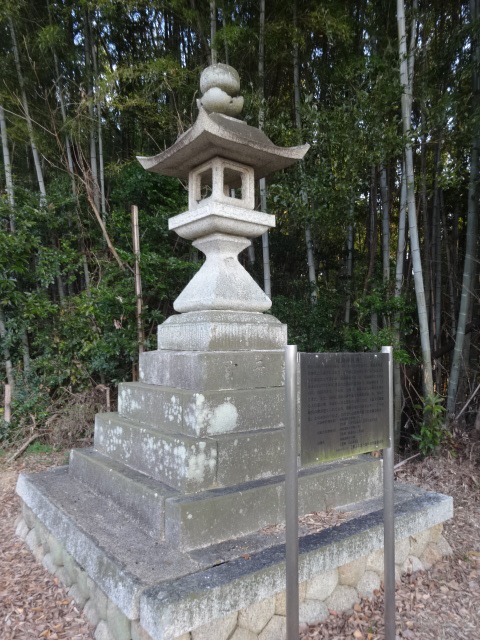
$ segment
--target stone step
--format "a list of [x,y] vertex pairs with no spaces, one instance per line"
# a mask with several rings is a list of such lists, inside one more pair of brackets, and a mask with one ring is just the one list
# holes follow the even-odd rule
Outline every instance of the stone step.
[[152,477],[184,493],[194,493],[215,487],[225,487],[283,473],[285,437],[283,429],[265,429],[253,432],[238,432],[199,439],[179,434],[165,434],[153,428],[138,424],[113,413],[105,413],[96,415],[94,447],[97,451]]
[[146,533],[156,539],[164,539],[165,510],[164,506],[166,498],[174,497],[178,493],[166,485],[92,449],[79,449],[70,451],[69,476],[85,484],[95,493],[110,500],[130,518],[136,521]]
[[195,390],[199,392],[219,390],[263,389],[271,387],[284,387],[284,350],[228,351],[175,351],[157,350],[141,353],[139,359],[139,378],[142,383],[187,390]]
[[[203,547],[226,540],[247,535],[270,524],[285,523],[285,476],[280,476],[258,480],[233,487],[209,490],[192,496],[186,495],[167,498],[165,502],[165,537],[167,541],[177,541],[181,549],[189,550]],[[368,500],[381,495],[383,490],[381,462],[369,455],[301,470],[299,474],[299,514],[339,507],[347,503]]]
[[[146,532],[154,538],[166,540],[186,550],[198,548],[252,533],[266,525],[284,523],[285,511],[284,475],[241,484],[235,487],[211,489],[197,494],[182,495],[154,479],[92,449],[72,450],[69,471],[69,475],[83,483],[96,493],[109,499],[130,518],[134,518]],[[299,514],[303,514],[341,506],[347,502],[356,502],[373,498],[382,494],[382,469],[380,461],[367,455],[299,471]]]
[[284,426],[284,387],[275,387],[258,389],[211,391],[197,392],[137,382],[135,383],[120,383],[118,390],[118,411],[121,416],[169,433],[182,433],[188,436],[203,437],[226,433],[263,429],[276,429]]

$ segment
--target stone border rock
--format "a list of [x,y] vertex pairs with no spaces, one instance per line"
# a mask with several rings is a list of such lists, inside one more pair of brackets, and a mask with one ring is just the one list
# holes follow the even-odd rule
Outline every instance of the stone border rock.
[[[69,594],[95,629],[94,634],[95,640],[151,640],[151,636],[141,627],[138,620],[130,620],[101,590],[27,506],[22,504],[22,516],[17,523],[16,534],[25,542],[39,562],[62,583],[69,588]],[[311,577],[300,584],[300,622],[310,624],[324,620],[331,611],[342,612],[349,609],[364,596],[369,596],[379,589],[383,578],[383,550],[378,550],[341,566]],[[286,623],[285,592],[283,591],[177,637],[175,640],[284,640],[286,636]],[[396,580],[403,574],[429,568],[444,556],[450,555],[452,550],[442,534],[443,524],[439,523],[417,534],[406,537],[396,543]]]

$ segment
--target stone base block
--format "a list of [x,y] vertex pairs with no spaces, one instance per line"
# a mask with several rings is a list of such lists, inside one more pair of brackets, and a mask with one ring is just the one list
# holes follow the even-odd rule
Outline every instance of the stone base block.
[[[232,542],[193,552],[184,552],[153,540],[131,521],[118,514],[108,501],[79,486],[68,474],[66,468],[19,478],[17,490],[26,506],[29,532],[47,530],[63,549],[64,568],[72,566],[72,593],[79,595],[89,608],[90,619],[100,618],[94,636],[122,640],[223,640],[234,637],[256,640],[285,640],[285,568],[283,539],[259,533]],[[382,577],[383,512],[381,499],[356,506],[358,513],[354,518],[333,528],[301,537],[299,566],[301,611],[301,622],[313,622],[316,617],[324,615],[326,607],[340,611],[377,588]],[[451,551],[441,534],[439,525],[452,515],[452,500],[448,497],[405,485],[396,487],[395,508],[395,533],[402,557],[406,551],[411,566],[421,567],[432,558]],[[428,540],[420,557],[413,556],[419,534]],[[47,552],[37,541],[34,551],[43,557]]]
[[140,354],[139,367],[139,380],[146,384],[190,390],[194,389],[199,392],[221,390],[248,389],[262,389],[270,387],[284,387],[284,350],[230,351],[212,351],[208,352],[194,351],[175,351],[157,350]]
[[180,434],[163,434],[151,427],[143,426],[121,418],[115,413],[97,414],[95,422],[95,449],[100,453],[113,459],[185,493],[193,493],[215,487],[230,486],[282,473],[284,461],[284,429],[268,429],[219,435],[215,438],[194,438]]
[[[213,489],[194,494],[183,495],[160,482],[123,464],[106,457],[93,449],[72,450],[68,476],[83,483],[95,493],[112,501],[116,507],[141,526],[146,533],[158,540],[164,539],[184,549],[194,549],[247,535],[267,525],[284,522],[285,503],[284,476],[277,476],[241,484],[234,487]],[[369,499],[382,494],[381,463],[368,455],[301,471],[299,475],[299,504],[301,513],[305,513],[338,507],[348,499]]]
[[284,427],[284,387],[267,387],[260,390],[256,389],[197,392],[146,384],[138,383],[120,383],[118,390],[118,411],[120,416],[158,429],[168,433],[182,433],[189,436],[200,437],[214,436],[223,433]]
[[[192,496],[178,496],[167,499],[165,503],[166,538],[172,541],[177,540],[182,548],[193,549],[244,536],[270,524],[283,523],[285,519],[285,482],[284,475],[243,484],[229,488],[209,490]],[[366,456],[299,471],[299,511],[303,514],[338,507],[345,503],[346,496],[355,500],[371,499],[382,494],[381,467],[378,461]]]
[[158,328],[158,349],[197,351],[225,351],[270,350],[283,349],[287,343],[287,327],[271,315],[256,312],[226,311],[197,311],[171,316]]

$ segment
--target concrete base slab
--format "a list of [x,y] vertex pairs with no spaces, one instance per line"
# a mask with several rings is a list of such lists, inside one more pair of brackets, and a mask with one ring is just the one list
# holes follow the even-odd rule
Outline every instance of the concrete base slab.
[[[140,526],[113,507],[111,502],[82,486],[80,491],[78,481],[69,476],[66,467],[57,470],[19,477],[17,492],[39,522],[42,530],[46,528],[87,576],[94,590],[97,586],[118,609],[120,613],[155,640],[169,640],[284,591],[285,583],[284,545],[282,534],[271,536],[259,532],[196,551],[182,552],[173,545],[157,542],[145,533]],[[381,549],[383,545],[382,498],[376,498],[350,507],[356,510],[355,517],[335,527],[300,537],[299,580],[304,581]],[[396,520],[395,527],[396,539],[402,540],[445,521],[452,516],[452,501],[449,497],[421,490],[412,486],[396,486],[395,508]]]

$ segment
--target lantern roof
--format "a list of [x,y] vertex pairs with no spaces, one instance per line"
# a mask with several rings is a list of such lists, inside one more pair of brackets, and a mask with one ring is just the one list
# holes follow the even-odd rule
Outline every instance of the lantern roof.
[[259,129],[248,125],[239,119],[220,113],[208,113],[204,108],[200,108],[199,114],[193,126],[180,136],[172,146],[159,154],[149,157],[136,157],[145,170],[186,180],[191,170],[215,157],[219,157],[253,167],[256,180],[289,166],[302,159],[311,145],[306,144],[292,147],[278,147]]

